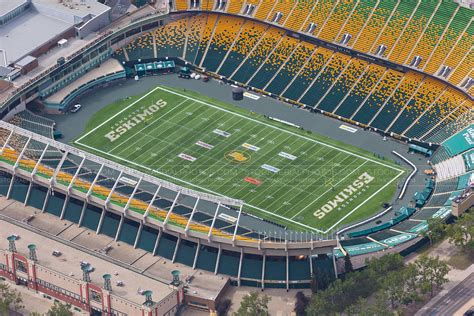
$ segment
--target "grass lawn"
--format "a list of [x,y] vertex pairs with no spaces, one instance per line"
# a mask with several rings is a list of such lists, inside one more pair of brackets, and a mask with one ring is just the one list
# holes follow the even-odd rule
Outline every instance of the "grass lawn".
[[361,149],[272,120],[265,117],[219,101],[211,99],[197,93],[165,87],[157,87],[145,95],[131,97],[108,106],[96,113],[87,126],[87,131],[73,143],[78,147],[177,184],[204,192],[239,199],[245,202],[245,211],[299,229],[328,231],[342,224],[357,221],[379,211],[382,203],[390,201],[395,193],[397,180],[405,171],[392,162],[375,158],[372,154]]

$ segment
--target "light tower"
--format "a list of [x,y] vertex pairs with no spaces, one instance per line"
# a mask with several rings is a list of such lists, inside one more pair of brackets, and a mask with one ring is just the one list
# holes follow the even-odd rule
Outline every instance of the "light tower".
[[30,244],[28,245],[29,253],[29,259],[33,261],[33,262],[37,262],[38,261],[37,256],[36,249],[36,245],[34,244]]
[[17,238],[15,235],[10,235],[7,239],[9,243],[9,251],[13,253],[15,253],[17,252],[15,242]]
[[152,296],[153,292],[151,290],[147,290],[143,292],[143,294],[145,297],[145,303],[144,301],[143,305],[148,306],[154,305],[153,304]]
[[91,281],[90,276],[90,264],[84,264],[80,266],[83,272],[83,281],[85,282],[89,282]]
[[104,283],[104,289],[111,292],[112,290],[111,279],[111,275],[109,274],[105,274],[103,275]]

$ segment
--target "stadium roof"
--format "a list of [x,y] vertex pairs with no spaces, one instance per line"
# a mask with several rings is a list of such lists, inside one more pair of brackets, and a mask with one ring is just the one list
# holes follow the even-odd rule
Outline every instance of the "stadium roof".
[[0,0],[0,16],[2,16],[11,11],[22,4],[28,1],[26,0]]
[[6,49],[7,59],[9,63],[13,63],[25,56],[30,54],[33,50],[41,46],[52,38],[62,33],[72,26],[74,24],[44,15],[34,10],[29,10],[29,11],[13,20],[0,28],[0,49]]
[[77,23],[77,18],[83,19],[90,15],[97,16],[111,9],[109,6],[103,4],[96,0],[69,0],[65,1],[51,0],[33,0],[34,7],[43,7],[49,12],[51,12],[55,16],[59,16],[63,19],[72,22],[74,19]]

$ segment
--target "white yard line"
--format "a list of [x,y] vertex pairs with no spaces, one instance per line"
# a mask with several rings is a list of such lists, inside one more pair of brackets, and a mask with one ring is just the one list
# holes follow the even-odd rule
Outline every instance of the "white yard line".
[[93,132],[97,129],[101,127],[105,124],[119,115],[131,107],[145,98],[149,95],[156,91],[157,90],[161,88],[158,86],[147,93],[138,99],[127,106],[123,109],[112,116],[108,119],[103,122],[96,127],[85,134],[75,141],[79,143],[81,140]]
[[[251,145],[254,145],[258,147],[263,148],[263,146],[268,145],[268,142],[264,142],[263,140],[260,139],[260,141],[262,141],[263,145],[257,142]],[[267,157],[268,153],[264,155],[255,160],[253,160],[253,163],[256,163],[262,160],[266,157]],[[219,187],[216,189],[219,189],[228,183],[233,182],[235,182],[235,178],[233,179],[229,179]],[[280,145],[287,141],[290,136],[280,143]],[[267,139],[272,137],[269,135],[267,135],[263,138]],[[243,190],[241,188],[240,190],[234,193],[236,195]],[[272,161],[271,157],[269,161],[266,161],[266,163],[271,164],[271,159]],[[271,146],[274,146],[272,143]],[[248,193],[245,195],[244,195],[245,197]],[[255,166],[258,167],[258,165]],[[218,169],[219,170],[223,168]],[[253,192],[248,192],[251,193]]]
[[[99,152],[106,156],[109,156],[113,158],[117,159],[144,169],[153,172],[157,173],[174,180],[188,185],[218,196],[230,198],[230,197],[224,195],[205,188],[180,179],[150,168],[141,165],[132,161],[128,161],[128,160],[118,156],[116,156],[101,150],[94,147],[83,144],[78,142],[79,145],[83,146],[92,150],[96,152]],[[300,223],[279,215],[249,204],[244,203],[244,205],[257,210],[273,216],[277,217],[281,219],[311,230],[319,232],[323,232],[316,228]]]
[[216,106],[195,98],[190,97],[159,86],[154,89],[141,98],[134,102],[123,110],[119,112],[77,140],[78,142],[84,137],[103,125],[125,110],[153,92],[157,90],[161,90],[185,98],[195,101],[195,102],[203,104],[218,110],[223,111],[260,124],[267,126],[271,128],[279,130],[285,133],[288,133],[301,138],[320,144],[359,158],[370,161],[375,163],[397,171],[402,171],[402,170],[393,166],[372,159],[334,146],[293,132],[287,130],[252,118],[246,116],[238,113],[233,112],[223,108]]
[[[124,144],[128,143],[128,141],[146,129],[152,127],[157,121],[161,119],[168,114],[172,112],[180,105],[187,101],[186,99],[180,103],[176,106],[174,106],[169,110],[160,116],[154,119],[148,124],[144,126],[144,127],[133,133],[124,138],[121,142],[111,149],[109,152],[112,152]],[[177,115],[181,112],[175,112],[176,116]],[[120,154],[123,150],[116,153]]]
[[[311,206],[323,196],[327,193],[333,189],[331,188],[330,188],[325,191],[325,192],[321,194],[309,204],[307,205],[303,208],[290,219],[292,219],[296,217],[304,211],[309,207]],[[348,174],[334,185],[333,187],[335,187],[340,183],[342,182],[359,169],[367,163],[367,161],[365,161],[365,162]]]
[[[96,127],[85,134],[75,141],[75,143],[95,151],[111,157],[139,167],[149,171],[157,173],[181,183],[186,184],[204,191],[220,196],[226,197],[225,195],[181,179],[153,169],[140,164],[110,153],[85,144],[81,143],[83,139],[140,101],[154,92],[158,90],[166,91],[168,93],[176,95],[186,99],[181,104],[188,100],[205,105],[214,109],[237,116],[246,120],[254,122],[302,139],[324,146],[345,154],[363,159],[364,163],[347,175],[336,184],[337,185],[344,180],[369,161],[374,163],[400,172],[398,175],[378,190],[368,198],[323,233],[328,232],[358,209],[369,200],[398,178],[404,171],[398,168],[378,161],[334,146],[287,130],[231,111],[195,98],[190,97],[168,89],[164,88],[158,86],[106,120]],[[247,203],[244,204],[249,207],[292,223],[297,225],[315,231],[324,232],[315,228],[292,220],[310,206],[330,190],[329,189],[295,215],[290,219],[285,217]],[[140,133],[143,129],[132,135]],[[165,115],[172,111],[168,111]]]
[[326,233],[331,230],[344,220],[371,199],[379,193],[394,181],[398,179],[404,172],[403,171],[399,171],[401,172],[395,177],[378,190],[375,192],[360,204],[357,206],[351,211],[344,216],[338,221],[328,229],[323,233]]
[[[297,200],[300,202],[293,206],[296,208],[300,204],[304,202],[306,200],[303,198],[299,198],[299,195],[291,199],[290,201]],[[339,172],[333,177],[331,179],[337,178],[341,173],[344,174],[345,169],[353,168],[353,164],[348,164],[343,170],[342,172]],[[306,201],[305,204],[301,207],[307,207],[312,205],[315,201],[312,201],[309,205]],[[310,187],[316,184],[319,180],[319,179],[315,181],[314,181],[310,184],[307,186]],[[347,159],[351,157],[347,157],[342,160],[340,164],[341,164]],[[313,192],[314,195],[318,195],[321,193],[317,192]],[[309,192],[305,191],[305,195],[307,196]],[[332,158],[335,159],[339,153],[337,155]],[[339,184],[339,183],[336,184],[332,186],[335,186]],[[321,194],[323,195],[327,192],[325,192]],[[287,212],[286,211],[284,215],[286,215]],[[293,218],[298,215],[298,214],[293,217],[291,218]]]
[[[286,152],[291,151],[290,155],[291,154],[295,155],[297,154],[296,152],[301,150],[307,143],[302,143],[295,149],[291,149]],[[251,200],[261,196],[263,193],[274,187],[274,185],[270,185],[269,187],[256,194],[248,201],[250,202]],[[292,160],[288,160],[287,163],[280,167],[279,166],[280,171],[289,166],[295,162]],[[271,178],[278,176],[277,172],[266,179],[265,181],[270,181]],[[311,151],[315,145],[316,147],[316,144],[309,144],[312,146],[306,150]],[[242,198],[242,199],[246,199],[247,195],[254,193],[252,192],[248,192]],[[277,155],[272,158],[274,159],[285,159]],[[320,150],[318,147],[318,150],[311,154],[315,155]],[[271,165],[272,165],[272,159],[267,163]],[[272,201],[273,205],[274,201]],[[237,191],[240,192],[241,190]],[[276,189],[275,192],[277,191]]]
[[[319,158],[323,158],[324,162],[323,164],[319,166],[320,168],[318,169],[324,169],[324,166],[328,164],[331,160],[330,159],[324,159],[327,155],[329,155],[334,152],[331,150],[326,151],[328,152],[323,153],[323,155]],[[303,189],[299,189],[297,194],[293,196],[292,196],[288,202],[292,201],[296,199],[297,200],[300,195],[303,194],[308,195],[307,191]],[[295,180],[298,176],[298,174],[291,179],[288,180],[290,181],[287,181],[288,184]],[[268,207],[270,207],[274,204],[278,202],[281,198],[279,198],[271,203]],[[292,210],[288,210],[282,213],[282,215],[284,215]],[[291,208],[293,209],[296,205],[292,205]],[[320,180],[315,180],[315,181],[311,183],[314,183]],[[285,196],[287,200],[290,197],[286,196]],[[341,153],[337,153],[336,156],[340,154]],[[309,169],[312,166],[308,166]],[[349,158],[349,157],[350,156],[346,157]],[[282,189],[278,190],[279,191]]]
[[[155,149],[153,142],[160,139],[161,135],[165,134],[165,137],[173,139],[172,137],[173,135],[182,133],[182,127],[175,128],[172,126],[169,127],[164,129],[159,133],[155,135],[149,135],[149,137],[152,137],[152,140],[147,142],[143,145],[145,149],[146,148],[140,156],[141,157],[149,151]],[[142,163],[151,166],[156,164],[160,161],[166,157],[164,155],[157,159],[150,154],[150,157],[144,160]],[[178,146],[169,142],[165,142],[166,146],[159,151],[162,152],[169,152],[166,150],[169,146],[176,147]],[[193,116],[188,122],[188,123],[195,119],[198,120],[199,116]],[[156,126],[151,132],[153,133],[156,129],[161,126]],[[166,122],[164,123],[172,125],[172,122]],[[148,161],[152,159],[156,159],[150,163]],[[167,132],[171,129],[174,131],[170,133]],[[150,144],[151,142],[151,146],[147,146]],[[162,167],[165,165],[161,166]]]

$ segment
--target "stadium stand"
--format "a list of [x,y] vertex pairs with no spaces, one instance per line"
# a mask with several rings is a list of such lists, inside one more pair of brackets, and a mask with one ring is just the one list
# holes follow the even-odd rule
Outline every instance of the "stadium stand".
[[209,71],[216,72],[220,64],[233,43],[242,26],[246,22],[242,19],[240,19],[229,16],[220,16],[215,28],[213,37],[209,44],[208,50],[204,60],[202,61],[201,66],[205,68]]
[[366,25],[362,29],[359,36],[354,40],[353,48],[360,51],[367,52],[371,52],[373,47],[377,38],[384,28],[386,24],[392,16],[392,12],[395,12],[395,8],[401,3],[398,1],[380,1],[376,7],[372,14],[368,19]]
[[[339,43],[349,46],[351,46],[358,37],[362,29],[365,24],[369,19],[372,13],[375,9],[377,2],[376,0],[369,0],[365,1],[360,1],[355,4],[350,15],[344,23],[338,34],[335,39]],[[349,36],[349,38],[344,38],[344,36]]]
[[[269,20],[275,23],[277,23],[281,25],[285,24],[285,23],[289,16],[295,6],[299,5],[297,1],[285,0],[281,0],[283,1],[275,1],[275,5],[271,13],[269,14],[268,19]],[[281,16],[276,15],[279,13]]]
[[186,44],[186,49],[184,59],[190,62],[195,63],[197,53],[201,38],[201,34],[206,27],[207,18],[206,15],[196,15],[188,18],[188,28]]
[[187,10],[188,8],[188,0],[176,0],[176,6],[175,4],[176,10],[182,11],[180,10]]
[[321,71],[315,79],[309,89],[302,94],[298,100],[300,102],[308,105],[314,108],[318,102],[324,95],[328,88],[336,81],[339,76],[345,69],[348,66],[351,59],[349,56],[339,53],[335,53]]
[[264,89],[268,83],[274,76],[278,70],[286,61],[293,51],[297,46],[299,41],[291,37],[285,36],[274,49],[253,75],[246,84],[259,89]]
[[266,58],[275,48],[279,43],[283,37],[284,31],[274,28],[269,28],[265,33],[260,39],[258,43],[240,65],[236,69],[230,77],[230,79],[243,83],[247,82],[254,74],[262,63],[266,60]]
[[228,7],[227,12],[229,13],[236,14],[240,13],[242,7],[245,1],[241,0],[230,0],[230,2],[228,5]]
[[[202,13],[174,21],[149,33],[143,34],[116,54],[119,60],[131,60],[150,57],[180,57],[211,72],[242,84],[277,95],[286,100],[371,126],[379,130],[438,144],[472,120],[472,101],[466,95],[443,82],[413,71],[403,72],[375,64],[292,37],[282,29],[236,16]],[[319,14],[324,10],[332,16],[340,16],[341,20],[330,22],[340,26],[341,31],[334,34],[338,37],[360,30],[360,34],[350,37],[347,44],[357,46],[360,38],[373,39],[374,47],[377,41],[386,43],[390,39],[397,47],[408,46],[414,49],[386,52],[393,56],[406,53],[405,59],[423,50],[429,56],[436,46],[434,37],[447,34],[452,21],[448,18],[466,12],[458,6],[448,5],[443,1],[429,4],[402,1],[392,6],[374,2],[343,4],[318,0],[306,18],[305,24],[317,20],[323,29],[327,27]],[[293,6],[290,2],[275,3],[274,8],[263,2],[257,6],[269,14],[284,11],[294,13],[304,6],[304,2]],[[365,32],[376,27],[369,22],[373,19],[386,22],[376,37],[372,36],[375,30]],[[431,19],[431,13],[448,8],[442,18]],[[410,39],[399,40],[394,38],[403,32],[412,34]],[[300,23],[302,19],[293,19],[289,13],[289,17],[284,23]],[[466,72],[462,73],[456,70],[454,74],[465,77],[473,74]],[[466,57],[463,63],[468,67],[472,57]],[[342,19],[342,12],[348,15],[346,20]],[[317,32],[327,33],[319,28]],[[306,4],[306,8],[313,6]],[[355,24],[360,26],[351,28]]]
[[305,29],[301,30],[304,24],[307,20],[313,9],[315,5],[315,1],[298,1],[285,21],[284,27],[291,30],[300,31],[305,31]]
[[317,2],[313,8],[312,12],[306,21],[306,25],[304,25],[304,30],[308,29],[310,23],[312,23],[316,26],[312,33],[314,35],[319,34],[325,23],[336,2],[329,0],[322,0]]
[[[411,1],[407,0],[391,1],[333,1],[329,0],[311,1],[299,1],[249,1],[244,4],[256,5],[255,18],[262,21],[273,22],[283,25],[290,30],[309,33],[324,40],[349,46],[356,50],[383,56],[396,63],[414,66],[429,73],[438,75],[456,85],[460,85],[471,70],[473,64],[471,46],[474,34],[472,23],[473,11],[450,0],[428,1]],[[227,12],[233,14],[240,14],[244,3],[240,0],[230,1]],[[186,10],[188,5],[185,1],[179,0],[175,7],[177,11]],[[207,11],[213,10],[212,1],[205,0],[200,9]]]
[[212,14],[206,14],[204,17],[205,20],[204,23],[205,26],[202,32],[199,44],[197,48],[196,56],[193,62],[196,65],[201,65],[203,57],[206,55],[209,45],[210,41],[211,41],[214,34],[215,27],[218,19],[218,15]]
[[123,47],[126,52],[127,60],[131,60],[148,59],[154,58],[154,43],[153,45],[154,39],[152,32],[148,32],[140,34],[137,39],[131,42],[127,46]]
[[275,5],[276,5],[277,1],[272,1],[260,0],[255,14],[255,18],[260,20],[264,20],[268,19],[270,12]]
[[407,64],[406,60],[411,49],[416,45],[417,41],[423,33],[424,28],[429,22],[432,16],[441,2],[437,1],[419,1],[416,8],[410,17],[408,22],[403,29],[393,47],[389,48],[388,58],[400,64]]
[[325,95],[320,99],[316,105],[317,108],[329,112],[333,112],[340,101],[343,100],[345,95],[347,95],[352,87],[359,79],[364,73],[365,70],[369,63],[362,60],[355,59],[351,59],[351,60],[343,72],[341,73]]
[[394,91],[389,99],[387,99],[378,112],[374,117],[368,124],[372,126],[381,130],[385,130],[389,125],[396,117],[397,113],[403,109],[405,104],[412,99],[424,79],[422,75],[417,73],[409,72],[405,74],[399,86]]
[[304,42],[300,42],[299,44],[288,58],[288,59],[280,69],[278,73],[274,77],[272,81],[268,83],[264,90],[268,91],[276,95],[280,95],[285,89],[292,81],[296,77],[300,70],[303,66],[309,59],[316,48],[314,45]]
[[[449,87],[441,93],[432,104],[427,107],[424,112],[422,112],[409,128],[403,132],[407,137],[420,139],[428,132],[435,127],[440,128],[446,125],[452,120],[448,118],[460,105],[467,102],[466,96],[457,91]],[[440,117],[445,120],[440,121]]]
[[433,15],[430,23],[425,28],[421,37],[419,37],[419,42],[413,46],[411,54],[406,61],[410,62],[416,56],[420,56],[422,59],[417,68],[423,69],[423,68],[431,54],[435,48],[439,40],[443,35],[444,31],[456,12],[461,8],[453,1],[441,1],[440,5]]
[[334,52],[323,47],[318,47],[313,53],[309,61],[305,63],[305,64],[298,74],[294,79],[292,83],[287,86],[286,90],[283,91],[281,95],[286,98],[296,100],[309,88],[313,80],[323,68],[330,59]]
[[9,122],[12,124],[33,132],[44,136],[49,138],[53,138],[54,128],[54,121],[53,121],[42,116],[37,115],[28,110],[25,110],[20,112],[11,118]]
[[357,109],[364,101],[367,97],[368,98],[372,90],[378,83],[384,74],[387,69],[383,67],[378,65],[371,64],[366,68],[364,73],[355,84],[352,88],[341,101],[333,112],[338,115],[345,117],[350,118]]
[[186,19],[179,19],[168,24],[152,32],[155,39],[156,47],[156,52],[157,57],[161,57],[174,56],[178,57],[183,56],[183,53],[186,40],[186,34],[188,27]]
[[234,41],[233,45],[228,52],[224,62],[220,66],[217,70],[218,73],[226,77],[230,77],[246,57],[248,55],[252,52],[253,47],[257,44],[265,32],[267,27],[257,22],[251,21],[247,21],[243,26],[238,37]]
[[332,10],[325,23],[320,30],[317,36],[325,40],[330,41],[335,41],[338,34],[338,32],[345,23],[349,16],[349,20],[352,13],[356,7],[358,2],[350,1],[338,1],[335,6]]

